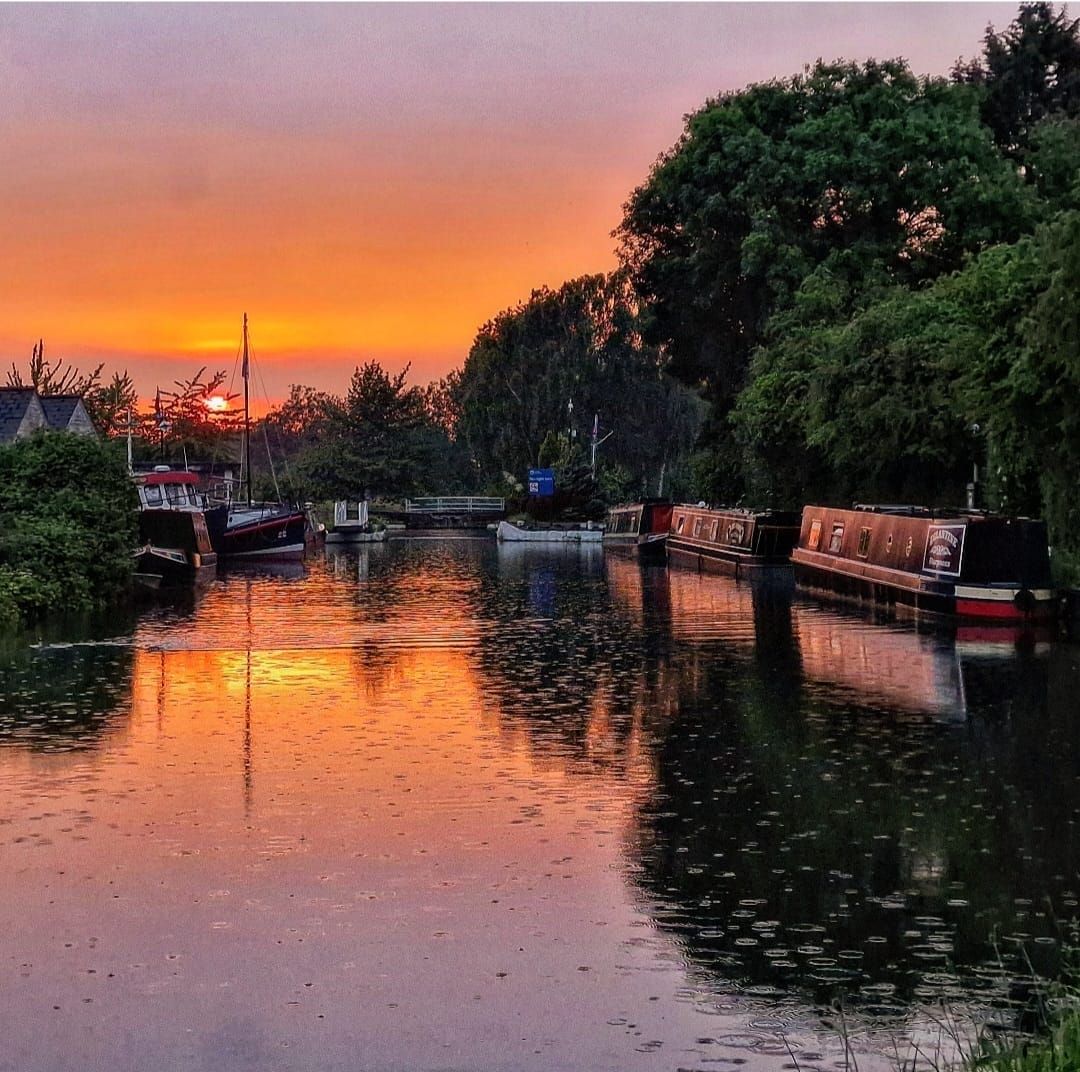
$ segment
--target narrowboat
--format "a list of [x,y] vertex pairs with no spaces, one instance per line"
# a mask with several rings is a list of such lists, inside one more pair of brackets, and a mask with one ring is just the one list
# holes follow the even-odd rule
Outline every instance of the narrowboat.
[[225,503],[214,503],[203,489],[199,474],[185,470],[174,470],[166,465],[159,465],[149,472],[135,474],[134,478],[139,499],[140,511],[155,510],[189,513],[202,512],[214,551],[220,550],[221,537],[227,525],[228,507]]
[[700,570],[712,570],[736,575],[768,567],[787,566],[799,533],[799,514],[792,512],[721,507],[711,508],[700,505],[679,504],[673,507],[667,544],[669,562],[674,564],[691,565]]
[[972,620],[1019,622],[1051,618],[1058,612],[1058,595],[1051,586],[1049,553],[1045,523],[1034,519],[1006,517],[977,511],[936,511],[917,506],[857,505],[849,510],[812,505],[804,507],[798,545],[792,555],[797,583],[802,586],[893,607]]
[[672,502],[663,500],[647,500],[637,503],[613,507],[608,513],[603,534],[603,545],[606,550],[631,554],[645,561],[662,560],[671,524]]
[[201,511],[193,510],[147,508],[139,512],[139,534],[141,546],[134,552],[136,581],[141,587],[150,589],[188,587],[208,582],[216,576],[217,556],[213,549],[205,518]]

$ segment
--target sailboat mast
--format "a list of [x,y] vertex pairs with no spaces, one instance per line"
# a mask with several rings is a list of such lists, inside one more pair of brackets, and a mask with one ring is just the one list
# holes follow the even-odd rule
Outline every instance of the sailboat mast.
[[245,311],[243,318],[243,351],[242,372],[244,387],[244,429],[242,455],[242,466],[245,477],[247,502],[250,507],[252,502],[251,485],[250,446],[249,386],[249,357],[248,334],[248,319]]

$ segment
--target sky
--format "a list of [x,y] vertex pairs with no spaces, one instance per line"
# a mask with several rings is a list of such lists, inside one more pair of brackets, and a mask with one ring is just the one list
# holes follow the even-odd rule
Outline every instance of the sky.
[[294,382],[341,393],[355,365],[375,358],[392,373],[410,364],[409,381],[424,384],[462,365],[479,326],[538,287],[613,268],[622,204],[682,130],[683,116],[719,93],[797,72],[816,59],[905,57],[917,73],[945,74],[959,56],[977,56],[987,23],[1002,30],[1016,14],[1016,4],[763,4],[0,4],[0,368],[26,363],[35,340],[44,338],[46,358],[131,372],[143,397],[205,367],[232,373],[246,311],[263,402],[277,402]]

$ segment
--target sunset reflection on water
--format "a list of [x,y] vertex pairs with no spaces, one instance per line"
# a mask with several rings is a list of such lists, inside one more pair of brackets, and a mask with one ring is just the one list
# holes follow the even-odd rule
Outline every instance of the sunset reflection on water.
[[[599,552],[508,554],[490,542],[400,544],[329,556],[298,570],[229,573],[197,602],[147,611],[130,634],[23,650],[0,664],[0,782],[7,1067],[23,1070],[108,1069],[688,1068],[719,1060],[772,1070],[792,1047],[806,1067],[836,1062],[843,1046],[818,1006],[848,992],[861,1068],[888,1068],[883,1053],[928,1029],[923,1011],[944,994],[973,1016],[1001,990],[988,965],[990,934],[1022,935],[1039,969],[1053,971],[1056,927],[1075,907],[1076,735],[1062,700],[1077,677],[1075,649],[1059,645],[1024,651],[879,624],[803,600],[783,584],[755,586],[612,559]],[[1014,736],[1037,720],[1043,738]]]

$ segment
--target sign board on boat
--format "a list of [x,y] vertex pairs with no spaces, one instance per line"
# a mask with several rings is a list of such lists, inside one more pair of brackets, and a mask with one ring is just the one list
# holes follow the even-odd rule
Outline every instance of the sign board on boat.
[[550,469],[530,469],[528,473],[528,495],[538,497],[549,497],[554,495],[554,471]]
[[960,576],[966,525],[931,525],[928,531],[923,570],[941,575],[956,577]]

